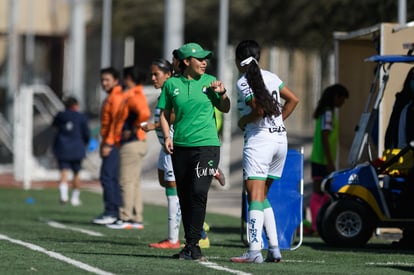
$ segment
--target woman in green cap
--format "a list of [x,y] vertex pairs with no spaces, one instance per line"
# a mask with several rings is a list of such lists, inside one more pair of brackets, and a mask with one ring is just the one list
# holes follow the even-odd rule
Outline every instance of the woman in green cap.
[[[212,52],[205,50],[197,43],[188,43],[178,48],[178,55],[180,62],[180,74],[170,78],[164,83],[158,105],[161,110],[160,120],[165,142],[165,151],[172,155],[172,159],[185,234],[186,244],[180,253],[173,255],[177,258],[191,260],[201,260],[205,259],[198,244],[200,239],[206,211],[207,197],[213,176],[217,172],[220,155],[220,140],[217,132],[214,107],[223,112],[227,113],[230,109],[230,101],[226,93],[223,83],[205,72],[208,64],[207,60],[211,57]],[[175,114],[173,141],[169,135],[169,115],[173,109]]]

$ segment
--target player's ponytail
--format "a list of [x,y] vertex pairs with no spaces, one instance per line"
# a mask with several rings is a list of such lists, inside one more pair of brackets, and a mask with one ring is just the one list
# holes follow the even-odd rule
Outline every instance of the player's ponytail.
[[253,92],[255,100],[256,105],[263,110],[264,117],[273,115],[278,116],[281,114],[280,105],[277,98],[274,98],[269,92],[266,87],[262,77],[261,70],[258,64],[260,57],[260,47],[256,41],[252,40],[245,40],[240,42],[236,49],[236,59],[240,66],[245,68],[245,75],[250,88]]

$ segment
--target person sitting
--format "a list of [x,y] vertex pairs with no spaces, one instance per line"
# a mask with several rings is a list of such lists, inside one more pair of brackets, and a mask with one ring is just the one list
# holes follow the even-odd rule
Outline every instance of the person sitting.
[[[404,81],[402,90],[396,94],[393,108],[386,131],[384,143],[384,149],[401,149],[407,146],[410,141],[414,140],[414,127],[412,127],[414,120],[414,66],[408,72]],[[393,242],[393,245],[405,248],[410,248],[414,247],[414,226],[405,226],[403,229],[403,237],[397,242]],[[402,207],[408,210],[412,208],[413,204],[411,199],[414,195],[414,185],[412,184],[407,184],[402,198]],[[414,181],[414,164],[406,176],[406,182],[411,183]],[[409,153],[414,154],[411,150]]]

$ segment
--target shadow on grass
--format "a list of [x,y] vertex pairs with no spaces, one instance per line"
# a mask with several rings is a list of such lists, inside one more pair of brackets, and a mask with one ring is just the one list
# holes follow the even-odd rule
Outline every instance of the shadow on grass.
[[92,255],[111,256],[122,256],[133,257],[148,258],[167,259],[174,260],[178,260],[178,259],[173,257],[174,254],[178,253],[178,251],[176,252],[175,253],[172,249],[171,252],[172,252],[170,256],[166,255],[160,255],[148,254],[128,253],[124,253],[104,252],[81,252],[75,251],[73,252],[77,254]]
[[394,246],[391,242],[389,243],[376,243],[370,242],[364,246],[352,247],[347,247],[330,245],[323,242],[320,238],[316,237],[306,237],[303,242],[302,246],[307,246],[313,249],[318,250],[338,252],[349,251],[349,252],[368,253],[389,254],[393,253],[408,254],[414,254],[414,247],[410,248],[403,248]]
[[239,234],[239,236],[241,232],[241,228],[240,227],[236,227],[228,226],[223,227],[217,226],[215,226],[211,228],[210,231],[215,234]]
[[[124,246],[130,246],[141,245],[141,244],[133,239],[132,238],[120,239],[112,239],[110,240],[106,238],[97,237],[94,239],[80,239],[75,237],[71,238],[61,239],[59,238],[43,237],[41,238],[37,238],[41,241],[45,242],[62,243],[78,243],[91,244],[95,246],[101,244],[105,245],[105,246],[109,245]],[[142,244],[142,245],[146,245],[147,247],[147,244]]]
[[390,268],[395,269],[401,271],[409,272],[413,273],[414,271],[414,267],[412,266],[405,266],[402,264],[394,263],[396,264],[390,264],[386,263],[388,264],[374,264],[371,266],[379,267]]
[[34,219],[36,220],[45,223],[49,221],[58,222],[56,223],[61,223],[67,226],[69,225],[76,226],[89,226],[98,228],[99,227],[105,227],[105,225],[101,225],[95,224],[92,222],[93,218],[90,218],[90,220],[80,219],[74,219],[73,217],[66,219],[62,219],[61,217],[57,218],[48,218],[41,217]]

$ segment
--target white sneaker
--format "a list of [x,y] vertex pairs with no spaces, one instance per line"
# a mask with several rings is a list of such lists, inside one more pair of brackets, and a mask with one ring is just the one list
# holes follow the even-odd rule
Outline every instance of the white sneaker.
[[267,256],[265,260],[265,262],[276,262],[276,263],[280,262],[282,258],[279,248],[269,248]]
[[113,229],[132,229],[133,227],[132,223],[119,219],[110,224],[106,224],[106,227]]
[[240,263],[262,263],[263,261],[263,257],[260,251],[250,251],[246,253],[239,257],[235,257],[231,258],[232,263],[233,262]]
[[68,184],[65,182],[61,182],[59,185],[60,198],[60,202],[63,203],[67,203],[69,198],[68,193]]
[[110,216],[100,215],[92,221],[94,224],[98,224],[102,225],[111,224],[118,220],[117,219],[116,217]]
[[71,205],[74,206],[80,206],[82,203],[79,198],[75,197],[72,197],[71,200]]
[[71,201],[71,205],[74,206],[80,206],[81,204],[81,202],[79,198],[80,197],[80,193],[79,189],[74,189],[72,192]]
[[128,221],[124,221],[120,219],[117,220],[111,224],[107,224],[106,227],[113,229],[144,229],[144,225],[141,223],[134,222]]
[[133,222],[132,224],[134,229],[136,229],[140,230],[144,229],[144,227],[143,223],[137,222]]

